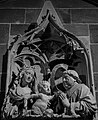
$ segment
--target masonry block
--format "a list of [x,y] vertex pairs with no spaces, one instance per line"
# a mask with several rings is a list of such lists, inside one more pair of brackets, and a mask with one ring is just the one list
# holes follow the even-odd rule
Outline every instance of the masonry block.
[[68,30],[70,32],[77,36],[88,36],[88,26],[84,24],[64,24],[64,28]]
[[98,120],[98,92],[96,92],[96,96],[97,108],[97,118],[94,120]]
[[26,23],[36,23],[37,21],[37,19],[41,11],[41,9],[30,9],[26,10]]
[[44,0],[6,0],[8,1],[0,2],[0,7],[2,8],[6,7],[5,8],[13,7],[26,8],[37,8],[42,7],[43,3],[44,5]]
[[91,43],[98,43],[98,25],[91,25],[89,26],[90,32],[90,37]]
[[5,59],[4,61],[4,55],[6,54],[7,46],[8,45],[0,45],[0,73],[3,72],[7,71],[6,70],[6,68],[4,67],[7,62],[6,60],[8,59]]
[[54,7],[55,6],[57,8],[82,8],[80,7],[86,8],[90,8],[95,7],[95,6],[86,2],[82,0],[73,0],[75,1],[71,0],[51,0]]
[[25,32],[26,29],[27,31],[29,24],[11,24],[11,30],[10,35],[16,35],[21,34],[22,36]]
[[68,9],[56,9],[56,11],[62,23],[70,23],[70,10]]
[[71,9],[72,19],[72,23],[98,23],[98,9]]
[[1,90],[1,79],[2,73],[0,73],[0,92]]
[[[4,100],[4,97],[5,97],[5,92],[2,92],[0,91],[0,108],[1,108]],[[0,110],[1,110],[1,109]]]
[[6,92],[6,78],[7,74],[6,73],[2,73],[1,75],[0,73],[0,91],[4,92],[5,90]]
[[95,75],[94,73],[94,78],[95,86],[95,90],[98,91],[98,73],[96,73]]
[[98,92],[96,92],[96,97],[97,105],[98,107]]
[[9,25],[7,24],[0,24],[0,44],[5,43],[7,43],[9,38]]
[[25,10],[23,9],[0,9],[0,23],[24,23]]
[[93,64],[93,70],[94,72],[98,72],[98,45],[91,45],[91,52]]

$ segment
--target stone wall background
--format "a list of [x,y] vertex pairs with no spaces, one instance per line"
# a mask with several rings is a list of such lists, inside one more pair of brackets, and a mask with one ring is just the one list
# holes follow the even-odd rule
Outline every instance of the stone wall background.
[[[52,3],[61,21],[66,29],[71,32],[78,37],[85,40],[90,40],[90,44],[92,60],[93,64],[93,70],[95,86],[96,98],[97,104],[98,106],[98,7],[95,6],[82,0],[51,0]],[[24,32],[28,27],[30,23],[32,23],[36,24],[36,21],[39,15],[45,1],[46,0],[0,0],[0,79],[0,107],[1,107],[4,96],[5,90],[5,80],[4,80],[6,76],[6,68],[7,58],[3,55],[7,54],[6,52],[8,44],[9,38],[10,38],[14,35],[20,34],[24,34]]]

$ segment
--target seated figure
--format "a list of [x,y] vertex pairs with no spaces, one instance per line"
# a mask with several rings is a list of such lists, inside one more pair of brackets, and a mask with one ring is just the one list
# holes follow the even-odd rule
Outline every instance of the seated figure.
[[26,109],[27,109],[27,100],[32,92],[35,92],[33,91],[34,89],[34,83],[35,79],[34,72],[32,68],[24,68],[19,74],[14,81],[12,85],[9,89],[8,93],[7,94],[7,98],[6,96],[5,101],[3,107],[2,106],[3,110],[2,109],[3,113],[3,117],[6,118],[4,117],[9,117],[13,118],[18,117],[21,113],[21,115],[23,114],[23,110]]

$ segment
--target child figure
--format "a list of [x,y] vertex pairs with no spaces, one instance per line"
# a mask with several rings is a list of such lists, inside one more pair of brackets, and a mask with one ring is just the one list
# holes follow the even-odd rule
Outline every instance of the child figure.
[[33,114],[38,115],[42,115],[40,116],[44,115],[49,116],[53,115],[53,110],[49,108],[48,107],[49,101],[54,97],[52,96],[51,95],[50,83],[47,81],[43,81],[38,84],[38,89],[39,93],[34,95],[33,93],[31,96],[31,98],[35,98],[36,100],[32,107],[32,110]]

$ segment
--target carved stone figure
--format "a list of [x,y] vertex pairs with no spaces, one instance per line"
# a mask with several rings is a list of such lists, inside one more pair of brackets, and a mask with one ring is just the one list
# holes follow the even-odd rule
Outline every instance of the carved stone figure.
[[43,81],[38,84],[38,88],[39,94],[32,95],[31,97],[32,99],[32,97],[36,99],[36,100],[32,107],[33,114],[39,115],[43,116],[41,115],[46,115],[47,117],[48,113],[50,115],[51,114],[52,115],[53,114],[53,110],[49,108],[48,109],[48,105],[49,101],[53,98],[53,95],[51,95],[50,83],[47,81]]
[[[6,97],[7,105],[5,102],[5,109],[4,107],[5,114],[4,112],[5,117],[13,117],[11,118],[19,116],[19,114],[22,114],[23,110],[23,109],[27,109],[27,100],[31,93],[34,93],[35,91],[34,92],[35,82],[34,69],[32,68],[25,68],[21,70],[19,74],[14,81],[12,85],[12,87],[11,85],[8,92],[8,96]],[[8,107],[9,106],[11,107],[9,112]],[[17,111],[17,115],[16,113]]]
[[[79,115],[83,117],[87,117],[85,116],[92,117],[94,115],[95,115],[97,108],[95,99],[90,90],[85,84],[81,84],[81,82],[79,78],[79,76],[77,72],[73,70],[68,70],[64,72],[62,79],[63,85],[65,89],[65,93],[61,94],[60,97],[62,101],[64,106],[68,108],[66,109],[69,109],[69,113],[67,114],[72,114],[73,116],[78,117]],[[66,103],[66,96],[63,94],[67,94],[69,100],[69,104],[67,101]]]

